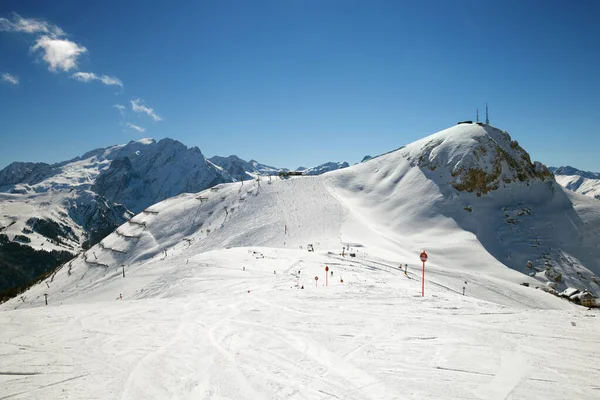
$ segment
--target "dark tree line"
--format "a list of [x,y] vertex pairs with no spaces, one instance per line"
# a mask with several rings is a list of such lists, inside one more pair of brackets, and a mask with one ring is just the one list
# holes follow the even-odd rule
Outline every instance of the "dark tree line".
[[34,284],[42,280],[48,276],[59,266],[73,258],[73,254],[66,251],[53,251],[35,250],[28,246],[15,242],[10,241],[7,235],[0,234],[0,303],[16,296]]

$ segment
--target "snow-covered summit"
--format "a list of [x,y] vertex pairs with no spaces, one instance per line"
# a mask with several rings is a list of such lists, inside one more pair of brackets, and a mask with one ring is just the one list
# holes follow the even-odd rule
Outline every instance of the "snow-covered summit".
[[528,183],[535,181],[548,182],[552,181],[552,174],[544,165],[538,162],[532,163],[527,152],[519,146],[518,142],[511,139],[510,135],[506,132],[489,125],[479,124],[460,124],[414,142],[400,151],[413,166],[417,165],[421,168],[431,172],[432,179],[437,180],[436,175],[440,175],[442,182],[448,183],[457,190],[462,191],[473,192],[480,196],[501,187],[515,182]]
[[93,191],[106,197],[117,203],[122,204],[134,212],[138,212],[150,205],[183,192],[196,192],[222,182],[231,181],[212,165],[207,162],[198,147],[189,148],[176,140],[168,139],[163,139],[158,142],[150,139],[145,139],[137,142],[131,142],[115,151],[111,152],[106,158],[112,160],[111,165],[100,172],[92,187]]

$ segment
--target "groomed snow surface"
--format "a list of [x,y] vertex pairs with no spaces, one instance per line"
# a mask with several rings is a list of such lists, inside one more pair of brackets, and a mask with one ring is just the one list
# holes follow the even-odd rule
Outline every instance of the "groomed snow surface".
[[[556,310],[537,310],[524,306],[507,307],[468,296],[482,288],[504,292],[504,286],[470,276],[464,297],[458,284],[452,284],[460,274],[432,267],[427,269],[426,297],[421,297],[420,272],[415,265],[406,277],[395,264],[367,255],[350,258],[319,252],[265,248],[239,248],[192,255],[182,247],[164,260],[156,259],[126,271],[126,278],[119,277],[119,270],[106,271],[111,282],[91,295],[87,304],[83,295],[76,304],[50,306],[1,312],[0,398],[31,399],[329,399],[597,399],[600,388],[597,378],[600,347],[598,314],[557,300]],[[334,272],[325,288],[325,264]],[[525,300],[516,286],[510,297]],[[320,278],[315,288],[314,275]],[[115,300],[123,292],[124,300]]]
[[[509,235],[538,234],[540,220],[560,226],[562,219],[554,219],[552,209],[569,220],[580,235],[560,236],[560,232],[548,233],[542,239],[566,254],[581,276],[597,270],[598,209],[579,195],[531,203],[532,214],[523,215],[521,225],[492,219],[494,198],[478,204],[474,195],[451,193],[405,159],[414,150],[410,146],[360,165],[316,177],[277,179],[228,184],[196,194],[184,194],[152,206],[52,276],[19,297],[0,306],[0,399],[551,399],[600,399],[600,312],[579,307],[537,288],[545,285],[539,276],[531,277],[507,267],[499,257],[518,244]],[[426,267],[425,297],[421,297],[421,267],[417,256],[425,248],[430,257]],[[483,237],[473,215],[489,215]],[[513,185],[497,198],[523,197]],[[491,231],[506,239],[492,246]],[[463,204],[473,205],[473,213],[463,210]],[[325,266],[334,272],[326,279]],[[398,267],[408,264],[408,274]]]

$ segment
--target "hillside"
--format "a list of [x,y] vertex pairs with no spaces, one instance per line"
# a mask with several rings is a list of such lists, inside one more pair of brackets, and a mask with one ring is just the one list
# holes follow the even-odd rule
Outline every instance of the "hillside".
[[[339,249],[349,243],[375,251],[381,256],[400,260],[414,258],[415,249],[428,249],[440,267],[495,274],[507,267],[520,273],[511,276],[514,282],[532,277],[537,284],[561,289],[572,286],[599,292],[600,256],[600,208],[594,199],[563,191],[543,165],[530,162],[526,153],[504,132],[489,126],[460,125],[430,136],[396,151],[357,165],[320,176],[283,179],[272,177],[250,182],[219,185],[198,194],[183,194],[155,205],[134,217],[72,263],[69,271],[88,275],[98,270],[97,265],[112,267],[137,263],[159,256],[174,246],[186,243],[195,253],[230,247],[260,246],[294,248],[317,242],[322,248]],[[73,296],[61,287],[60,300]],[[64,275],[65,267],[56,276]]]
[[[133,215],[150,205],[183,192],[196,192],[221,182],[229,182],[233,180],[229,175],[206,161],[199,148],[188,148],[175,140],[165,139],[158,142],[151,139],[143,139],[136,142],[94,150],[74,159],[51,165],[40,163],[13,163],[0,172],[0,234],[6,235],[9,241],[19,243],[17,254],[8,259],[7,247],[0,245],[0,270],[0,298],[4,290],[26,285],[41,274],[54,268],[64,260],[64,256],[38,257],[36,251],[68,252],[74,255],[96,243]],[[33,257],[46,261],[32,269],[26,262],[18,262]]]
[[[171,138],[158,141],[151,139],[142,139],[128,144],[93,150],[71,160],[55,164],[14,162],[0,172],[0,234],[6,235],[12,257],[7,256],[8,247],[0,243],[0,255],[5,254],[6,263],[0,258],[0,298],[29,285],[31,281],[60,264],[65,257],[55,255],[65,251],[75,255],[95,244],[136,213],[153,204],[181,193],[194,193],[221,183],[253,179],[262,175],[275,175],[280,169],[261,164],[254,160],[247,162],[236,156],[206,158],[197,147],[189,148]],[[347,163],[327,163],[307,170],[307,174],[320,174],[334,169],[346,167]],[[45,261],[34,267],[19,261],[32,258]],[[36,253],[44,250],[49,254]]]
[[556,181],[562,186],[574,192],[595,198],[600,200],[600,173],[597,173],[579,170],[569,166],[564,167],[552,168],[549,169],[554,173]]
[[[600,319],[592,312],[547,293],[571,286],[599,292],[600,254],[600,208],[594,199],[563,190],[543,165],[531,162],[526,152],[506,133],[491,126],[458,125],[361,164],[317,176],[260,178],[247,182],[224,183],[195,194],[182,194],[146,208],[90,249],[15,300],[0,305],[0,325],[11,327],[0,332],[0,342],[11,343],[0,362],[5,396],[56,397],[64,390],[70,397],[135,398],[318,398],[329,397],[361,399],[412,398],[531,398],[562,399],[576,392],[580,399],[596,399],[598,388],[595,369]],[[430,256],[426,268],[425,297],[421,297],[421,266],[417,257],[424,248]],[[48,374],[27,363],[35,355]],[[326,265],[333,271],[324,287]]]

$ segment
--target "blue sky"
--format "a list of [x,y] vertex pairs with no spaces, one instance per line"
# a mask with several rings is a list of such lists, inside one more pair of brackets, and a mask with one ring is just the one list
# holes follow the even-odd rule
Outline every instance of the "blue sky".
[[600,68],[600,1],[593,1],[445,1],[309,1],[281,0],[168,2],[125,2],[25,1],[3,0],[0,4],[0,114],[0,169],[14,161],[58,162],[77,156],[91,149],[148,137],[176,139],[189,146],[198,146],[206,156],[233,154],[279,167],[311,166],[328,161],[358,162],[365,155],[383,153],[455,124],[459,120],[474,119],[476,106],[482,115],[487,100],[492,124],[509,132],[535,159],[554,166],[568,164],[586,170],[600,171]]

